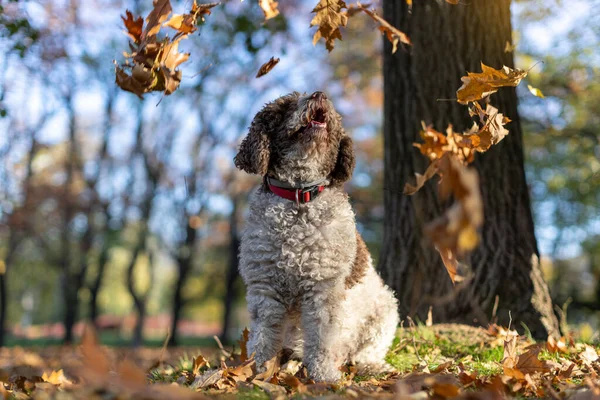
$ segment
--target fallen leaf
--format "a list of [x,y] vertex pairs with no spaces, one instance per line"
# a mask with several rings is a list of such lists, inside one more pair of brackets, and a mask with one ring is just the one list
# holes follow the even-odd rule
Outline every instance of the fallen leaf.
[[72,383],[71,381],[64,376],[64,373],[62,369],[61,369],[57,371],[52,371],[48,376],[48,374],[44,372],[42,376],[42,381],[47,382],[57,386],[71,385]]
[[275,374],[279,371],[280,367],[280,355],[278,354],[266,362],[264,366],[265,370],[263,372],[256,375],[255,380],[270,382],[275,379],[276,381]]
[[588,345],[585,345],[585,347],[584,351],[579,354],[578,356],[581,361],[586,365],[589,366],[593,363],[598,360],[599,356],[594,348]]
[[277,2],[273,0],[258,0],[259,5],[263,11],[265,16],[265,20],[267,20],[275,17],[280,14],[279,13],[278,6],[278,2]]
[[537,345],[534,345],[529,347],[527,352],[523,354],[519,355],[517,363],[515,368],[524,374],[535,375],[533,374],[539,373],[544,374],[542,373],[550,372],[550,369],[545,361],[539,360],[539,354],[541,350],[541,347]]
[[528,90],[535,96],[541,98],[545,98],[545,97],[541,91],[541,90],[534,87],[530,85],[528,85]]
[[256,78],[262,77],[268,73],[278,64],[280,60],[279,58],[271,57],[271,59],[262,65],[261,66],[256,76]]
[[202,368],[206,366],[210,366],[207,360],[201,355],[199,355],[199,356],[193,359],[193,368],[192,372],[194,375],[198,375],[198,374]]

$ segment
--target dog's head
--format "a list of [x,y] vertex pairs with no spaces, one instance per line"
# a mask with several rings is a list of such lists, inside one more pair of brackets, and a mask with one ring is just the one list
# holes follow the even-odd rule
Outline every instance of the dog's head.
[[329,179],[331,185],[340,185],[351,177],[355,163],[352,141],[343,129],[340,116],[324,93],[318,92],[306,95],[296,92],[283,96],[268,104],[256,115],[250,127],[249,132],[242,142],[239,151],[234,160],[236,167],[252,174],[267,175],[290,183],[315,181],[324,178]]

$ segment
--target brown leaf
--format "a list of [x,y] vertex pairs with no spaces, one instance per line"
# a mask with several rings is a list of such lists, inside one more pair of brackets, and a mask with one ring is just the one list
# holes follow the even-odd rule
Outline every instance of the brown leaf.
[[221,4],[220,2],[207,3],[203,3],[198,5],[195,0],[194,0],[191,11],[191,14],[201,16],[203,22],[204,20],[203,16],[206,15],[210,15],[211,13],[211,9]]
[[451,4],[455,5],[459,4],[459,0],[446,0],[446,2]]
[[585,345],[585,347],[584,351],[579,354],[579,358],[585,365],[590,366],[593,362],[597,361],[599,357],[595,349],[589,345]]
[[413,195],[422,188],[427,181],[437,174],[439,169],[438,164],[439,160],[434,160],[428,167],[424,174],[415,173],[416,180],[416,184],[414,186],[408,183],[405,184],[404,191],[404,195]]
[[132,389],[143,389],[147,385],[146,376],[145,372],[138,367],[129,360],[125,359],[119,365],[117,369],[117,375],[122,383],[126,386]]
[[379,24],[378,28],[382,33],[386,35],[387,39],[391,42],[393,47],[392,52],[393,53],[397,52],[398,43],[400,42],[408,45],[412,45],[411,41],[406,34],[395,27],[381,17],[373,10],[368,9],[367,6],[362,6],[359,2],[356,7],[368,15],[375,21]]
[[255,380],[270,382],[274,380],[276,374],[280,368],[280,353],[275,356],[264,364],[265,371],[256,375]]
[[163,25],[174,29],[183,34],[189,34],[194,32],[197,30],[196,25],[196,19],[194,15],[188,14],[175,14]]
[[247,345],[249,338],[249,331],[247,327],[245,327],[242,333],[241,339],[238,342],[240,349],[241,352],[240,356],[240,360],[243,362],[247,360],[248,358]]
[[109,377],[109,360],[98,345],[96,336],[94,330],[87,325],[82,336],[81,349],[83,356],[84,367],[95,380],[103,380]]
[[319,0],[319,4],[311,11],[316,14],[311,21],[310,26],[319,26],[313,37],[313,46],[322,38],[325,39],[327,51],[332,51],[335,45],[335,39],[341,40],[342,38],[339,28],[346,26],[348,18],[346,14],[342,12],[342,9],[347,9],[346,3],[342,0]]
[[265,20],[267,20],[275,17],[280,14],[279,13],[278,6],[278,2],[277,2],[273,0],[258,0],[259,5],[263,11],[265,16]]
[[506,124],[510,122],[510,120],[498,111],[498,109],[488,104],[485,113],[485,118],[483,127],[479,132],[480,141],[475,149],[480,152],[486,152],[491,146],[500,142],[509,132],[504,126]]
[[462,104],[480,100],[495,92],[501,87],[511,86],[516,87],[523,78],[527,76],[528,72],[518,69],[512,69],[506,66],[499,70],[492,68],[481,63],[482,71],[481,73],[468,72],[468,75],[461,78],[463,85],[457,91],[457,101]]
[[440,160],[439,169],[442,176],[439,188],[440,198],[447,199],[451,193],[455,200],[454,204],[446,210],[444,214],[430,222],[424,227],[424,231],[433,243],[440,254],[453,283],[455,281],[458,258],[470,251],[479,243],[479,237],[477,231],[483,222],[483,206],[479,186],[479,177],[476,170],[466,167],[455,157],[447,155]]
[[146,19],[146,27],[142,36],[142,40],[152,36],[156,35],[160,31],[161,25],[172,11],[172,7],[169,0],[153,0],[153,9],[149,14]]
[[536,373],[542,373],[550,372],[550,369],[545,361],[539,360],[538,356],[541,350],[540,346],[535,345],[529,347],[527,352],[523,354],[519,355],[517,363],[515,369],[526,375],[533,375]]
[[179,41],[171,43],[164,46],[161,60],[161,64],[170,70],[173,71],[182,63],[189,59],[190,53],[179,53],[178,48]]
[[193,359],[193,367],[192,374],[197,375],[202,368],[209,365],[208,361],[201,355],[199,355],[199,356]]
[[280,60],[279,58],[271,57],[271,59],[262,65],[261,66],[256,76],[256,78],[262,77],[268,73],[278,64]]
[[134,20],[133,14],[128,10],[126,10],[126,16],[121,16],[122,19],[127,30],[127,34],[133,39],[135,43],[139,43],[141,39],[142,32],[143,26],[143,19],[141,16]]
[[270,395],[272,399],[286,398],[286,389],[281,386],[274,384],[254,379],[252,383]]

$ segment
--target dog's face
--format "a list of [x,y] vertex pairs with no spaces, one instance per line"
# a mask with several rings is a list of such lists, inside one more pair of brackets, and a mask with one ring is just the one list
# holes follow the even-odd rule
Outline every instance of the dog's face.
[[320,92],[304,95],[295,92],[288,95],[283,96],[268,104],[255,116],[248,134],[241,144],[240,149],[234,160],[236,167],[250,173],[270,176],[290,183],[315,181],[327,177],[332,185],[340,185],[351,177],[355,162],[352,141],[343,129],[340,116],[324,93]]

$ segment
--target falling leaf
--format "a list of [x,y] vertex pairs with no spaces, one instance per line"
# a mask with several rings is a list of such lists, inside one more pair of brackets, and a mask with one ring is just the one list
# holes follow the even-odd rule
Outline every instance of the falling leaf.
[[510,41],[506,41],[504,52],[507,53],[515,52],[513,51],[516,49],[516,45],[513,45]]
[[541,98],[545,98],[545,97],[541,91],[541,90],[530,85],[527,86],[530,92],[535,96]]
[[194,33],[197,29],[195,25],[195,20],[193,16],[189,14],[174,14],[164,25],[185,34]]
[[471,102],[480,100],[496,92],[499,88],[509,86],[517,86],[524,77],[526,77],[528,72],[518,69],[512,69],[506,66],[499,70],[492,68],[481,63],[482,71],[481,73],[468,72],[468,75],[461,78],[463,84],[457,91],[457,99],[459,103],[464,104]]
[[205,3],[198,5],[195,0],[194,0],[191,11],[191,14],[195,16],[200,16],[202,22],[203,20],[204,22],[204,15],[210,15],[211,13],[211,9],[221,4],[220,2],[206,3]]
[[439,185],[440,198],[447,199],[452,194],[455,200],[454,204],[450,207],[439,217],[430,222],[425,226],[424,230],[440,254],[453,283],[456,279],[458,258],[470,251],[479,243],[479,236],[477,231],[483,223],[483,206],[479,186],[479,177],[477,171],[472,168],[465,167],[457,158],[446,155],[440,161],[439,168],[442,178]]
[[412,44],[410,40],[406,34],[395,27],[381,17],[373,10],[368,9],[367,6],[363,6],[358,2],[356,7],[371,17],[375,21],[379,24],[378,28],[382,33],[386,35],[387,39],[392,43],[392,53],[395,53],[397,51],[398,43],[400,42],[408,45]]
[[278,64],[280,60],[279,58],[271,57],[271,59],[262,65],[261,66],[256,76],[256,78],[262,77],[268,73]]
[[459,4],[459,0],[446,0],[447,3],[455,5]]
[[173,42],[175,43],[165,45],[163,49],[161,61],[161,65],[173,71],[182,63],[189,59],[190,53],[179,53],[178,48],[179,42]]
[[438,162],[436,161],[431,163],[423,175],[419,174],[420,173],[415,173],[416,180],[416,184],[414,186],[408,183],[405,184],[404,191],[404,195],[412,195],[422,188],[426,182],[438,173]]
[[319,4],[311,11],[316,14],[313,18],[310,24],[310,27],[317,26],[318,28],[313,37],[313,46],[322,38],[325,39],[327,51],[332,51],[335,45],[335,39],[343,40],[339,28],[347,26],[348,16],[344,13],[342,13],[342,9],[346,9],[347,7],[346,3],[342,0],[319,0]]
[[127,29],[127,33],[132,39],[135,43],[139,43],[141,39],[142,32],[143,26],[143,18],[139,17],[134,20],[133,14],[128,10],[126,10],[126,17],[122,16],[120,17],[122,18],[126,29]]
[[277,2],[273,0],[258,0],[259,5],[263,11],[265,16],[265,20],[267,20],[275,17],[280,14],[279,13],[278,6],[278,2]]
[[500,142],[509,132],[504,126],[511,121],[497,110],[498,109],[488,104],[486,110],[483,120],[484,125],[478,134],[480,139],[480,143],[476,146],[476,150],[480,152],[486,152],[491,146]]
[[144,39],[156,35],[160,31],[161,25],[172,11],[172,7],[169,0],[153,0],[153,8],[152,10],[146,19],[146,27],[144,32],[141,39]]

